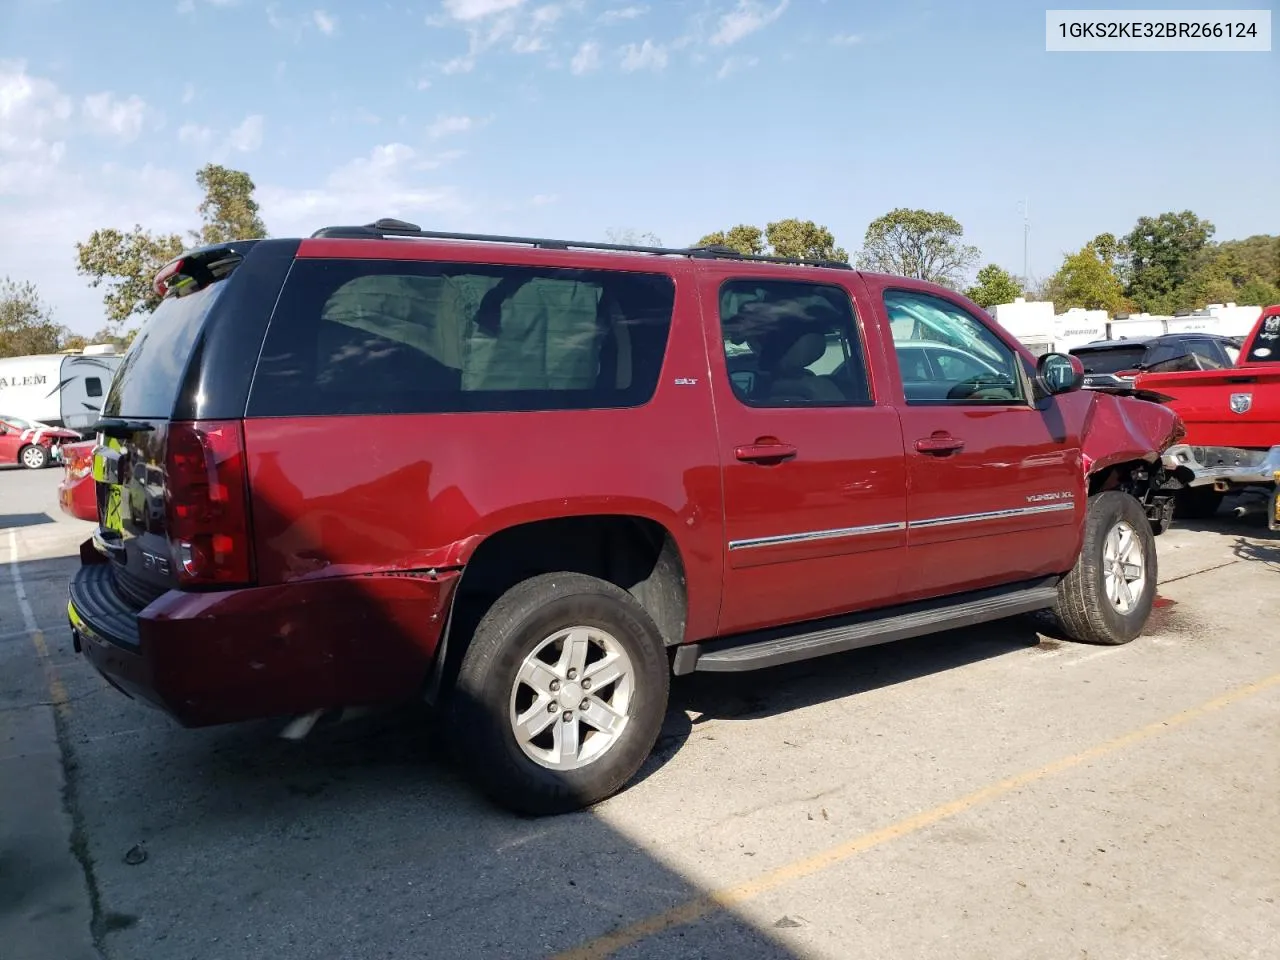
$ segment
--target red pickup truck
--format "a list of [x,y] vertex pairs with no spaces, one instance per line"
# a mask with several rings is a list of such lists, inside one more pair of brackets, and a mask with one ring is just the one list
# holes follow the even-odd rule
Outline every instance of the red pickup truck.
[[[1275,486],[1280,466],[1280,305],[1266,306],[1245,342],[1235,366],[1226,369],[1165,373],[1143,373],[1135,380],[1135,390],[1165,395],[1167,405],[1179,414],[1187,431],[1184,440],[1166,451],[1163,458],[1166,470],[1187,485],[1177,497],[1178,515],[1186,517],[1206,517],[1215,514],[1227,492],[1247,486]],[[1276,523],[1275,509],[1271,510],[1272,524]]]
[[156,278],[164,300],[144,325],[107,393],[93,466],[99,521],[68,590],[73,642],[114,685],[194,726],[277,716],[299,737],[327,710],[424,698],[438,706],[457,758],[502,803],[531,814],[575,809],[619,790],[650,754],[664,719],[671,675],[753,669],[1047,609],[1069,639],[1117,645],[1143,631],[1159,582],[1154,534],[1173,509],[1159,454],[1181,435],[1175,413],[1158,404],[1082,390],[1083,365],[1059,353],[1036,358],[964,296],[930,283],[851,270],[847,264],[745,256],[724,248],[669,249],[435,233],[393,220],[324,229],[308,238],[235,241],[185,253]]

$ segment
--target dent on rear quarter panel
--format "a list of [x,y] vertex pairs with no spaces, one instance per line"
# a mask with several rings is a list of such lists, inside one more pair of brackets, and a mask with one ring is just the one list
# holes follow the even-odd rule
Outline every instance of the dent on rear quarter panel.
[[1151,462],[1185,435],[1185,429],[1178,415],[1167,407],[1144,400],[1090,391],[1092,401],[1083,430],[1083,449],[1086,474],[1092,474],[1115,464],[1140,460]]

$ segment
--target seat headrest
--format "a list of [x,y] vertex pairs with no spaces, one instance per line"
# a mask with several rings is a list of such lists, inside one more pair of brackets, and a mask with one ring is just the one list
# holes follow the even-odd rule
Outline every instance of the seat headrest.
[[824,336],[817,332],[809,332],[799,336],[779,359],[776,368],[779,373],[798,373],[822,357],[826,350],[826,341]]

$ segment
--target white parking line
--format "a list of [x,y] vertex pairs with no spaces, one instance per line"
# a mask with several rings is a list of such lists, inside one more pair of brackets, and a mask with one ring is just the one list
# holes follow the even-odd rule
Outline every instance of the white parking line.
[[16,532],[10,528],[8,535],[9,558],[8,562],[19,608],[27,634],[35,634],[38,630],[33,612],[27,597],[19,566],[19,550]]
[[20,570],[20,556],[16,532],[11,529],[8,534],[9,558],[8,562],[12,581],[26,633],[30,636],[46,678],[51,700],[59,715],[64,716],[69,707],[67,691],[50,657],[49,650],[42,632],[39,628],[26,593]]

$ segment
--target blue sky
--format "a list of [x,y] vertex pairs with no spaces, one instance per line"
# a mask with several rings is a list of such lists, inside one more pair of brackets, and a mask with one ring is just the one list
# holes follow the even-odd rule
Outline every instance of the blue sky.
[[212,159],[251,173],[272,234],[305,234],[327,224],[396,216],[436,228],[602,239],[611,228],[654,232],[668,245],[687,244],[712,229],[797,215],[823,223],[854,253],[870,220],[898,205],[939,209],[958,217],[985,260],[1022,272],[1021,198],[1031,200],[1033,275],[1050,274],[1064,255],[1103,230],[1124,233],[1140,215],[1190,208],[1218,225],[1218,240],[1280,230],[1280,192],[1275,177],[1280,131],[1280,54],[1051,54],[1044,51],[1044,5],[995,1],[970,6],[926,0],[871,3],[809,0],[429,0],[425,2],[250,0],[0,0],[0,275],[36,282],[61,323],[87,333],[101,326],[100,296],[74,273],[74,243],[101,225],[182,230],[197,226],[195,169]]

